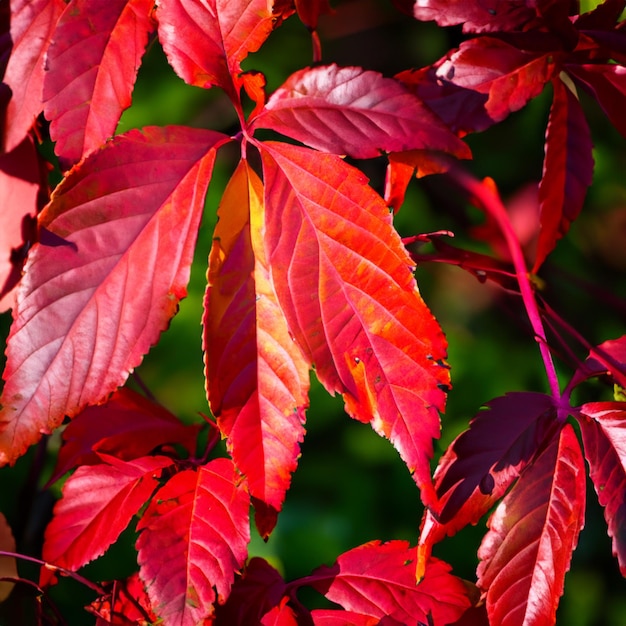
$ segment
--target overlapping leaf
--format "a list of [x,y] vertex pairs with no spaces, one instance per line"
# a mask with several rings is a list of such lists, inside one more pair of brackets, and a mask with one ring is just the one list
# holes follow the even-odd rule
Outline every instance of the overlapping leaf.
[[50,123],[50,136],[55,143],[55,151],[65,166],[75,163],[84,155],[96,148],[113,135],[122,112],[131,102],[131,95],[137,72],[153,25],[150,18],[154,0],[72,0],[67,6],[58,23],[46,56],[46,72],[43,84],[44,113]]
[[320,567],[305,581],[329,599],[347,610],[379,618],[389,617],[404,625],[419,622],[439,624],[448,624],[457,620],[470,605],[465,586],[462,581],[451,574],[449,566],[440,560],[432,559],[428,564],[424,578],[417,584],[415,578],[415,562],[416,550],[403,541],[393,541],[386,543],[374,541],[342,554],[334,565]]
[[520,479],[503,500],[489,520],[489,529],[479,549],[478,585],[486,592],[486,605],[491,623],[503,626],[551,625],[555,623],[556,608],[563,590],[564,578],[584,520],[585,500],[585,467],[579,443],[572,427],[567,423],[560,433],[534,462],[526,468]]
[[588,125],[577,97],[561,79],[553,79],[554,94],[546,136],[544,165],[542,177],[539,186],[539,197],[541,212],[541,226],[533,272],[536,272],[561,237],[565,234],[582,209],[587,189],[592,182],[593,172],[592,142]]
[[227,598],[237,570],[241,568],[247,555],[247,545],[250,539],[248,510],[250,505],[249,496],[231,461],[227,459],[216,459],[196,470],[185,470],[175,475],[154,496],[137,527],[140,533],[136,544],[141,577],[145,584],[153,609],[163,621],[164,626],[195,626],[213,614],[215,601],[223,603]]
[[263,240],[263,187],[258,177],[245,161],[241,161],[223,195],[210,258],[208,287],[205,301],[204,332],[203,339],[206,361],[208,399],[237,467],[247,476],[250,494],[280,511],[299,454],[299,444],[304,436],[303,424],[308,403],[309,366],[291,337],[270,282]]
[[[46,528],[42,555],[44,560],[70,570],[76,570],[104,553],[116,540],[134,516],[150,497],[158,485],[158,480],[163,470],[173,464],[171,457],[153,456],[126,462],[117,460],[113,457],[104,457],[108,462],[93,466],[80,466],[64,485],[62,497],[55,505],[52,520]],[[42,572],[42,582],[49,582],[53,575],[45,568]]]
[[619,338],[608,340],[593,348],[587,358],[576,371],[567,387],[572,388],[589,378],[605,375],[610,375],[622,387],[626,388],[626,335]]
[[603,508],[613,546],[613,553],[617,557],[622,575],[626,576],[626,402],[599,402],[582,405],[581,412],[590,419],[580,419],[585,455],[590,467],[590,476],[595,488],[600,503]]
[[[18,579],[17,562],[15,557],[3,556],[0,559],[0,596],[0,603],[7,599],[15,584],[7,579],[11,578]],[[0,550],[7,552],[16,552],[16,543],[11,529],[4,515],[0,512]]]
[[20,144],[33,125],[37,116],[43,109],[42,96],[44,73],[44,57],[57,21],[65,7],[64,0],[11,0],[11,27],[10,34],[13,45],[3,80],[11,90],[12,95],[6,111],[4,149],[10,151]]
[[421,489],[425,502],[433,499],[429,460],[432,455],[432,439],[439,435],[439,411],[443,409],[449,376],[445,363],[446,343],[440,328],[421,298],[411,271],[411,261],[393,227],[389,211],[381,198],[369,187],[364,175],[337,157],[286,144],[269,143],[261,145],[266,193],[266,220],[265,239],[274,287],[291,332],[315,366],[318,377],[328,391],[342,393],[350,416],[370,423],[376,431],[390,439],[401,455]]
[[119,136],[81,164],[57,187],[51,201],[40,216],[41,242],[31,250],[18,296],[15,319],[8,342],[0,423],[0,463],[14,462],[29,445],[60,424],[65,415],[75,415],[87,405],[99,402],[124,382],[130,370],[138,365],[176,311],[178,302],[185,295],[197,232],[217,146],[227,138],[216,132],[172,127],[143,129]]
[[342,67],[331,65],[301,70],[292,75],[282,86],[273,93],[262,112],[253,122],[254,127],[270,128],[322,151],[364,159],[376,157],[382,152],[396,152],[415,149],[441,150],[466,158],[470,156],[469,148],[449,131],[424,104],[398,81],[384,77],[379,73],[356,67]]

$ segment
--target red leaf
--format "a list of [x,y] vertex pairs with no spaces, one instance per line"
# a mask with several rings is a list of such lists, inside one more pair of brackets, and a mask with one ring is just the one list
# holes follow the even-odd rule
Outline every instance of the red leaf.
[[248,563],[242,576],[236,579],[226,604],[216,606],[216,626],[246,626],[260,623],[262,617],[274,607],[278,606],[286,592],[286,585],[280,573],[262,558],[254,557]]
[[558,240],[568,232],[570,224],[576,219],[582,208],[587,189],[592,182],[593,172],[592,142],[590,132],[580,104],[576,96],[560,78],[555,78],[552,82],[554,89],[554,95],[546,134],[545,157],[542,178],[539,185],[539,198],[541,210],[541,228],[538,241],[536,259],[532,270],[535,274],[549,253],[553,250]]
[[364,159],[377,157],[382,152],[394,152],[425,148],[444,151],[466,158],[470,156],[469,148],[449,131],[425,105],[398,81],[358,67],[341,67],[332,65],[301,70],[292,75],[269,99],[264,109],[252,124],[257,127],[270,128],[322,151]]
[[568,423],[532,465],[528,466],[519,480],[503,500],[489,520],[489,532],[485,535],[478,554],[481,561],[477,569],[478,584],[486,593],[486,603],[490,623],[502,626],[532,625],[539,626],[552,626],[555,622],[556,609],[563,590],[564,578],[584,520],[585,500],[585,469],[580,446],[572,427]]
[[104,405],[88,407],[77,416],[63,431],[63,444],[60,451],[50,484],[78,465],[90,465],[102,463],[100,452],[128,461],[147,455],[156,448],[168,443],[176,443],[183,446],[192,456],[195,452],[197,435],[201,425],[186,425],[165,409],[127,388],[121,388]]
[[308,404],[309,366],[291,337],[270,282],[262,235],[264,213],[262,182],[245,161],[241,161],[224,193],[218,212],[219,218],[211,250],[205,307],[203,344],[205,349],[209,402],[237,467],[247,478],[251,495],[280,511],[299,455],[299,443],[303,440],[305,411]]
[[327,597],[347,610],[379,618],[390,617],[403,624],[413,624],[431,619],[433,624],[448,624],[457,620],[470,605],[465,586],[461,580],[450,574],[450,567],[442,561],[434,559],[429,561],[424,579],[417,584],[415,578],[415,548],[409,548],[407,542],[393,541],[386,543],[374,541],[349,551],[340,556],[332,567],[321,566],[305,581]]
[[315,30],[317,27],[319,16],[325,14],[331,13],[332,11],[329,0],[295,0],[295,4],[299,19],[311,30]]
[[20,144],[33,125],[37,116],[43,109],[42,96],[44,70],[43,61],[55,25],[65,6],[64,0],[11,0],[11,23],[10,34],[13,45],[3,80],[13,92],[6,111],[4,146],[5,151],[9,152]]
[[51,139],[56,142],[55,151],[64,166],[68,167],[99,146],[114,133],[122,111],[130,105],[132,91],[139,66],[153,26],[149,16],[154,4],[153,0],[72,0],[67,6],[58,23],[46,56],[46,72],[43,84],[44,114],[50,122]]
[[0,425],[0,463],[14,462],[31,444],[60,424],[65,415],[74,416],[88,404],[96,404],[122,384],[176,312],[178,301],[185,295],[203,202],[217,147],[227,138],[212,131],[171,127],[146,129],[119,136],[74,169],[58,187],[40,217],[43,241],[33,247],[27,261],[8,342]]
[[154,610],[167,626],[194,626],[213,614],[213,605],[216,600],[222,604],[228,597],[235,573],[245,562],[250,535],[248,511],[250,503],[246,489],[230,460],[219,458],[196,470],[186,470],[175,475],[155,495],[137,526],[140,534],[136,544],[141,577],[145,584]]
[[224,88],[232,98],[236,98],[237,77],[241,71],[240,64],[250,52],[256,52],[279,21],[280,16],[274,15],[267,0],[162,0],[158,3],[156,14],[158,22],[159,39],[170,63],[179,76],[189,84],[207,88],[215,85]]
[[376,432],[390,439],[411,471],[427,502],[433,497],[429,461],[432,454],[432,440],[439,435],[439,410],[443,409],[449,374],[444,362],[446,343],[440,328],[421,298],[411,271],[411,261],[393,227],[390,213],[383,201],[367,184],[365,176],[337,157],[286,144],[268,143],[261,145],[266,193],[265,243],[277,296],[291,332],[316,368],[317,376],[329,392],[343,394],[348,413],[358,420],[371,423]]
[[581,407],[581,413],[590,419],[579,419],[586,458],[589,464],[590,476],[595,488],[600,505],[604,508],[604,513],[613,547],[613,554],[617,557],[622,575],[626,576],[626,402],[599,402],[586,404]]
[[420,0],[415,3],[413,11],[415,18],[424,21],[434,20],[441,26],[463,25],[463,31],[475,33],[520,30],[526,27],[535,20],[536,14],[532,4],[526,0]]
[[[173,461],[170,457],[156,456],[125,462],[109,457],[106,464],[80,467],[64,484],[61,499],[55,504],[52,520],[46,528],[42,553],[42,558],[46,561],[73,571],[102,555],[112,545],[156,488],[163,469],[172,465]],[[50,570],[42,569],[42,584],[49,582],[54,577]]]
[[552,53],[541,54],[525,52],[501,40],[490,37],[479,37],[462,43],[458,50],[437,68],[437,77],[444,82],[450,82],[459,87],[472,90],[489,96],[484,106],[487,113],[496,122],[503,120],[511,113],[524,107],[529,100],[539,95],[556,70]]
[[13,289],[21,277],[21,272],[27,249],[36,239],[35,219],[38,207],[37,202],[40,181],[38,173],[39,163],[36,150],[31,138],[27,138],[11,152],[0,156],[0,200],[2,207],[0,215],[0,312],[4,312],[14,305],[15,293]]
[[[318,609],[311,612],[315,626],[345,626],[349,624],[351,626],[378,626],[382,624],[382,620],[377,617],[358,613],[351,611],[324,609]],[[400,623],[393,619],[393,624],[400,624]]]
[[284,597],[278,606],[273,607],[268,613],[264,615],[260,622],[262,626],[298,626],[298,622],[296,614],[292,608],[288,605],[289,597]]
[[597,346],[591,349],[590,353],[584,363],[578,368],[568,386],[570,389],[578,385],[582,382],[590,378],[606,375],[612,376],[619,385],[626,388],[626,334],[618,339],[608,340]]

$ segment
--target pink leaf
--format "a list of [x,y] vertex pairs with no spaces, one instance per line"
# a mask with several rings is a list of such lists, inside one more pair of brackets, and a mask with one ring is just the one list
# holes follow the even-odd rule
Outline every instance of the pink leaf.
[[399,451],[421,489],[424,500],[431,501],[433,497],[429,463],[432,452],[432,439],[439,434],[439,410],[443,409],[449,376],[444,362],[446,343],[437,323],[420,297],[411,269],[411,261],[392,225],[391,216],[384,202],[368,185],[363,175],[340,158],[285,144],[261,144],[266,192],[265,242],[276,294],[291,332],[315,366],[317,375],[328,391],[342,393],[350,416],[371,423],[376,432],[390,439]]
[[619,338],[606,341],[599,345],[592,348],[587,358],[584,362],[577,370],[568,386],[572,388],[584,381],[592,377],[607,375],[612,376],[617,383],[623,387],[626,387],[626,335]]
[[262,626],[298,626],[299,623],[295,611],[288,605],[289,597],[285,597],[281,600],[280,604],[274,607],[267,613],[263,617],[260,622]]
[[11,0],[11,25],[10,34],[13,45],[4,77],[4,82],[11,88],[12,96],[6,111],[4,147],[5,151],[10,152],[21,142],[34,124],[36,118],[43,108],[42,95],[44,72],[43,60],[46,53],[53,30],[65,6],[64,0]]
[[333,567],[321,566],[305,581],[327,597],[347,610],[379,618],[390,617],[402,624],[414,624],[420,621],[426,623],[429,619],[435,624],[448,624],[457,620],[470,605],[465,586],[461,580],[451,575],[449,566],[442,561],[433,559],[429,561],[424,578],[417,584],[415,577],[415,564],[416,550],[403,541],[392,541],[385,544],[376,540],[342,554]]
[[195,626],[213,614],[215,600],[222,604],[228,597],[235,573],[244,563],[250,538],[248,511],[250,502],[247,492],[231,461],[227,459],[216,459],[196,470],[185,470],[172,477],[154,496],[137,527],[140,534],[136,544],[141,577],[145,584],[154,611],[163,621],[164,626]]
[[271,284],[262,236],[264,214],[262,182],[245,161],[241,161],[230,181],[221,200],[210,259],[205,309],[203,342],[205,351],[209,402],[237,467],[247,477],[250,493],[276,510],[280,510],[300,453],[299,443],[303,440],[305,411],[308,404],[309,366],[291,337]]
[[382,152],[394,152],[425,148],[444,151],[466,158],[470,156],[469,148],[449,131],[425,105],[397,81],[358,67],[341,67],[332,65],[301,70],[292,75],[270,98],[261,114],[254,121],[254,126],[273,129],[322,151],[364,159],[377,157]]
[[576,96],[559,77],[552,81],[554,93],[546,135],[545,156],[542,178],[539,187],[539,197],[541,213],[541,226],[533,272],[537,271],[558,240],[568,232],[570,224],[575,220],[582,208],[587,189],[592,181],[593,169],[592,145],[590,132],[580,104]]
[[46,72],[43,85],[44,113],[50,124],[51,139],[56,142],[55,151],[64,166],[72,165],[113,135],[122,112],[131,102],[131,94],[139,66],[153,26],[150,16],[154,0],[72,0],[67,6],[58,23],[46,56]]
[[579,444],[572,426],[567,423],[557,438],[556,436],[533,464],[528,466],[521,477],[504,499],[489,520],[489,529],[479,549],[478,584],[486,593],[486,605],[490,623],[502,626],[519,626],[531,624],[538,626],[550,626],[555,623],[556,609],[563,590],[564,578],[584,520],[585,500],[585,467]]
[[585,404],[581,408],[581,413],[590,419],[579,419],[586,458],[590,468],[590,476],[595,488],[600,505],[604,508],[604,513],[613,547],[613,553],[617,557],[622,575],[626,576],[626,402],[598,402]]
[[60,424],[65,415],[74,416],[87,405],[98,403],[124,382],[130,370],[136,367],[175,313],[179,299],[184,298],[199,224],[216,149],[227,138],[211,131],[170,127],[145,129],[119,136],[70,172],[40,216],[43,241],[33,247],[27,262],[8,342],[0,425],[0,463],[12,463],[34,442]]
[[[65,482],[61,499],[55,504],[52,520],[46,528],[42,555],[44,560],[73,571],[103,554],[116,540],[157,487],[163,469],[172,465],[174,461],[168,457],[156,456],[125,462],[108,457],[109,463],[92,466],[81,467]],[[45,568],[42,572],[43,583],[49,581],[53,575]]]
[[[315,626],[345,626],[348,624],[351,626],[380,626],[384,622],[377,617],[358,613],[351,611],[324,609],[312,610],[311,615]],[[392,622],[385,622],[392,626],[401,624],[392,618],[389,618]]]

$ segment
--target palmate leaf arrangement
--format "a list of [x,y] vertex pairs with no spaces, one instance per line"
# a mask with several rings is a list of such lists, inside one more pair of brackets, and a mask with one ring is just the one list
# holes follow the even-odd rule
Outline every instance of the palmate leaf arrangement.
[[[463,27],[464,41],[431,66],[387,77],[368,69],[324,64],[317,19],[332,10],[326,0],[69,0],[14,0],[1,6],[4,127],[4,153],[0,158],[2,308],[13,310],[1,401],[0,461],[11,465],[45,434],[66,423],[53,481],[68,474],[45,535],[39,587],[45,608],[47,587],[103,554],[129,524],[136,524],[138,574],[107,585],[94,585],[100,595],[89,608],[98,624],[240,625],[553,624],[566,573],[584,520],[586,460],[622,573],[626,573],[626,336],[592,346],[572,330],[571,339],[588,353],[561,390],[554,364],[544,324],[558,320],[531,280],[581,211],[593,171],[591,135],[578,95],[591,94],[619,133],[626,136],[626,30],[621,19],[625,1],[607,0],[584,12],[570,0],[425,0],[396,2],[407,18]],[[434,259],[459,265],[503,288],[518,292],[545,368],[548,392],[514,392],[488,401],[443,454],[432,477],[430,465],[450,382],[445,336],[420,295],[413,273],[421,254],[409,252],[392,224],[411,178],[443,172],[490,221],[509,252],[505,260],[452,247],[441,233],[415,236],[435,246]],[[271,534],[298,464],[312,367],[327,392],[342,395],[347,413],[391,441],[413,476],[425,509],[418,543],[374,541],[351,550],[302,579],[287,582],[264,558],[247,559],[251,526],[265,538]],[[175,314],[186,289],[212,168],[221,146],[238,143],[242,155],[221,199],[209,260],[202,326],[207,398],[215,420],[189,427],[147,397],[122,386]],[[471,176],[462,161],[472,156],[462,137],[500,122],[546,89],[552,92],[532,259],[525,256],[494,182]],[[241,123],[237,135],[181,126],[149,127],[114,136],[148,43],[157,37],[174,71],[189,85],[225,90]],[[267,96],[262,73],[241,70],[241,62],[289,17],[303,21],[312,34],[314,60]],[[431,555],[433,545],[489,513],[475,584],[456,578],[449,565]],[[64,175],[49,195],[36,143],[43,113]],[[367,159],[388,157],[385,198],[375,192],[362,172],[344,158]],[[573,406],[572,390],[591,377],[610,383],[606,400]],[[333,609],[307,609],[295,595],[302,586],[311,586],[335,604]],[[286,142],[258,139],[256,130],[266,128],[288,138]],[[213,453],[219,437],[226,439],[227,458]]]

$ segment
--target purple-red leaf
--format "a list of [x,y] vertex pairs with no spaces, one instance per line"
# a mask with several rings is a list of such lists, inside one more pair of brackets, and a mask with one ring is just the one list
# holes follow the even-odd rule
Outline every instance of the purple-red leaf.
[[56,142],[55,151],[65,166],[73,164],[113,135],[122,112],[131,104],[131,94],[139,66],[153,26],[150,16],[154,0],[72,0],[67,6],[58,23],[46,56],[46,72],[43,85],[44,113],[50,123],[50,137]]
[[616,382],[625,389],[626,387],[626,335],[616,339],[608,340],[597,346],[592,348],[587,358],[576,371],[567,387],[572,388],[584,381],[592,377],[607,375],[613,377]]
[[321,151],[363,159],[376,157],[382,152],[395,152],[425,148],[444,151],[466,158],[470,156],[469,148],[449,131],[423,103],[398,81],[358,67],[341,67],[332,65],[301,70],[292,75],[270,98],[261,114],[254,121],[254,126],[273,129]]
[[11,0],[11,20],[10,37],[13,45],[3,80],[13,92],[6,111],[4,148],[7,152],[12,150],[21,142],[32,127],[36,118],[43,108],[42,95],[44,72],[44,57],[57,21],[65,6],[64,0]]
[[13,463],[31,444],[60,424],[65,415],[74,416],[89,404],[97,404],[124,382],[130,370],[137,366],[177,310],[178,301],[185,296],[200,217],[217,147],[228,138],[216,132],[174,127],[137,130],[117,137],[73,169],[55,191],[49,204],[40,215],[41,241],[31,249],[19,292],[8,344],[0,420],[0,463]]
[[549,253],[553,250],[558,240],[568,232],[570,224],[576,219],[582,208],[587,190],[592,181],[593,171],[592,143],[589,128],[578,99],[567,84],[558,77],[552,81],[554,93],[546,135],[545,154],[542,178],[539,185],[539,198],[541,214],[541,227],[537,247],[537,254],[532,272],[536,273]]
[[481,560],[477,570],[478,584],[486,593],[486,605],[490,623],[502,626],[554,626],[556,609],[563,590],[564,578],[584,520],[585,500],[585,467],[579,443],[571,425],[566,424],[560,433],[534,462],[526,468],[521,477],[497,508],[488,523],[490,529],[483,539],[478,555]]
[[[65,482],[61,499],[55,504],[52,520],[46,528],[42,557],[46,561],[73,571],[103,554],[117,539],[156,488],[163,469],[172,465],[174,461],[168,457],[154,456],[126,462],[107,457],[108,462],[99,465],[81,467]],[[42,578],[46,583],[52,576],[50,570],[43,569]]]
[[280,510],[299,456],[299,445],[304,436],[305,409],[308,405],[309,365],[289,334],[286,322],[277,302],[270,280],[262,236],[264,215],[262,182],[245,161],[241,161],[224,193],[218,212],[219,219],[214,235],[210,259],[205,307],[203,343],[205,352],[208,399],[221,431],[227,438],[227,446],[237,467],[247,477],[250,494],[274,508]]
[[103,462],[99,452],[128,461],[147,455],[159,446],[176,443],[184,447],[191,456],[195,453],[197,436],[201,425],[185,425],[166,409],[125,387],[117,391],[104,405],[88,407],[77,416],[63,431],[63,444],[59,452],[55,470],[49,482],[53,482],[78,465],[92,465]]
[[247,555],[247,545],[250,539],[249,514],[249,497],[245,486],[230,460],[219,458],[195,470],[185,470],[173,476],[154,496],[137,527],[140,534],[136,544],[141,577],[144,582],[154,611],[163,621],[164,626],[195,626],[213,614],[215,602],[223,603],[229,594],[236,573],[242,566]]
[[590,419],[579,419],[584,446],[585,456],[589,464],[591,478],[598,496],[599,503],[603,507],[609,534],[612,539],[613,553],[617,557],[622,575],[626,576],[626,402],[599,402],[586,404],[581,407],[581,413]]
[[365,176],[338,157],[287,144],[268,143],[261,146],[266,194],[265,242],[275,290],[291,332],[316,368],[317,376],[330,393],[342,392],[349,415],[361,421],[371,423],[376,432],[390,439],[401,455],[422,491],[423,501],[430,502],[433,497],[429,463],[432,452],[432,439],[439,435],[439,411],[443,409],[449,374],[445,364],[446,342],[440,328],[421,298],[411,271],[412,262],[393,227],[390,213],[384,202],[368,185]]
[[332,567],[321,566],[305,581],[327,597],[347,610],[379,618],[390,617],[402,624],[414,624],[420,621],[428,623],[429,618],[433,624],[449,624],[457,620],[470,605],[466,588],[462,581],[450,574],[450,567],[442,561],[435,559],[429,560],[424,578],[417,584],[415,577],[416,548],[409,548],[408,542],[396,541],[385,543],[373,541],[342,554]]

